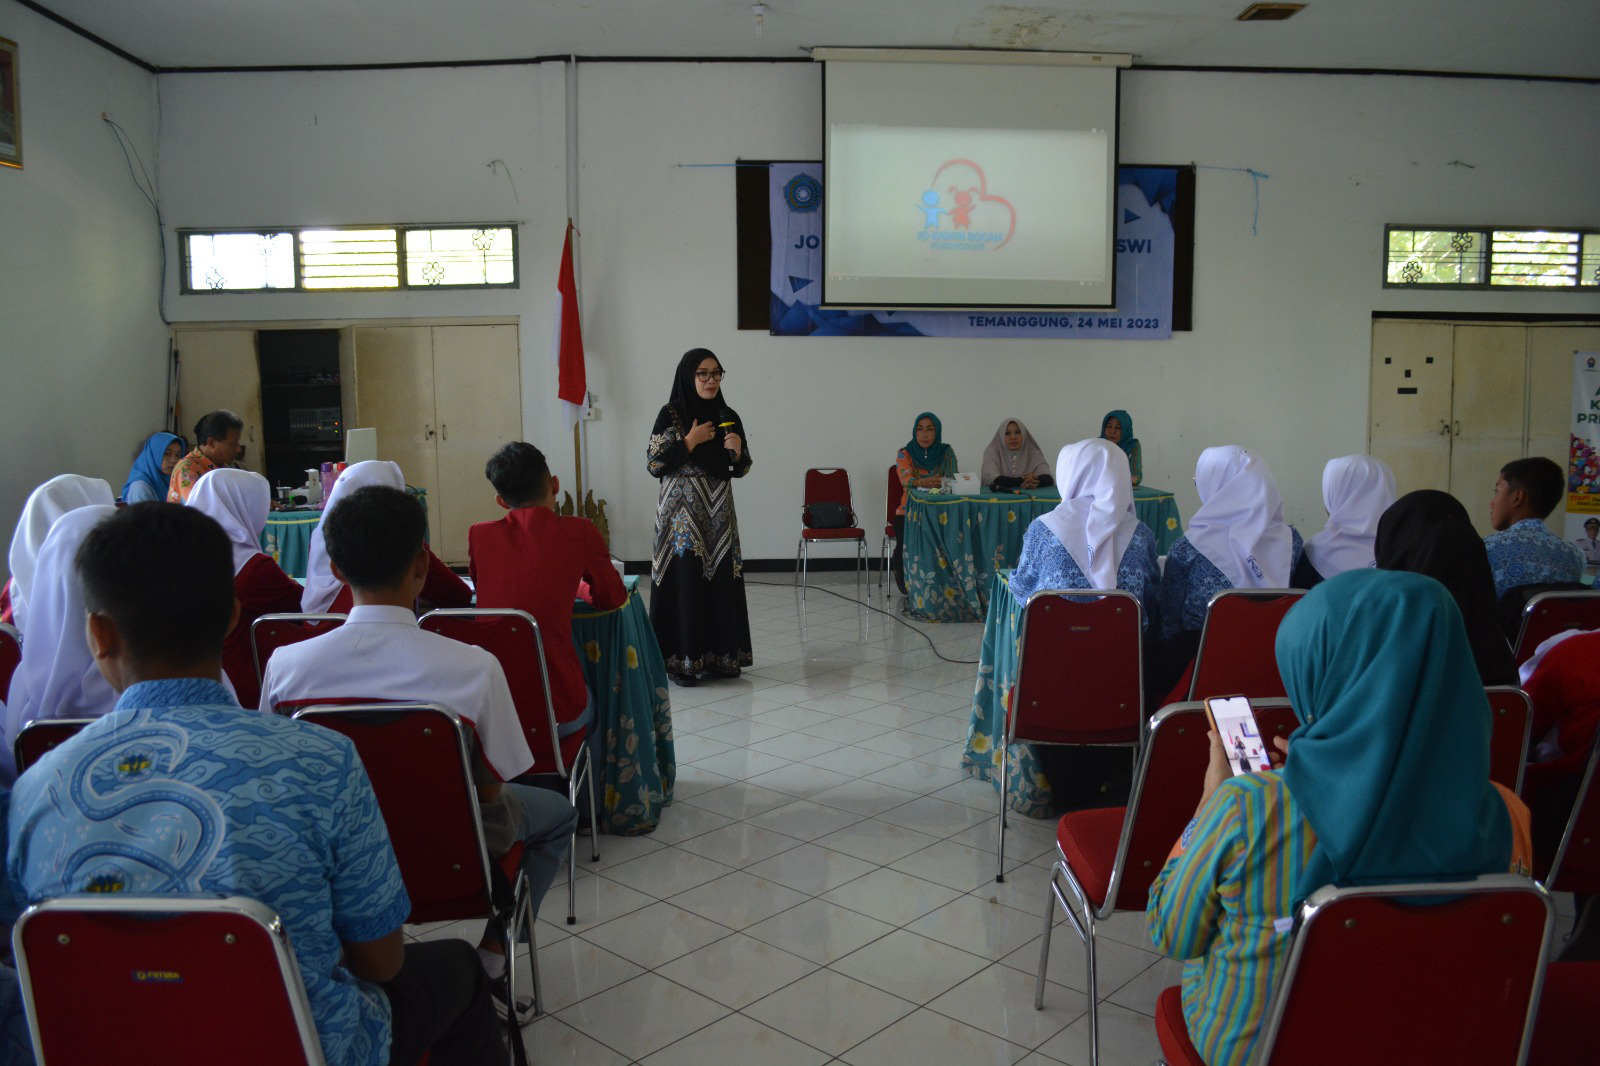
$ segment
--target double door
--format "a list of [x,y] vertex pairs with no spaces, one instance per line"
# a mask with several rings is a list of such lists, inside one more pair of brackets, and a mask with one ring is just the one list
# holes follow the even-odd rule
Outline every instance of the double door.
[[379,457],[398,462],[409,484],[427,489],[431,545],[445,563],[463,566],[468,560],[467,537],[469,525],[503,515],[485,475],[485,462],[499,446],[522,437],[518,327],[510,324],[484,325],[350,327],[341,348],[343,400],[347,426],[376,428]]

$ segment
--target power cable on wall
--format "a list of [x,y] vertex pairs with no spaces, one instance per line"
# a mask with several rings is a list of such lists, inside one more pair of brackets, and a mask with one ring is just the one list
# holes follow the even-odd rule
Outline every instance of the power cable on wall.
[[[157,224],[160,255],[160,287],[158,291],[158,314],[164,324],[170,325],[164,306],[168,261],[165,240],[164,223],[153,183],[136,148],[122,127],[103,113],[102,120],[111,127],[122,151],[131,177],[136,187],[153,208]],[[134,170],[134,160],[138,161],[138,174]],[[143,184],[139,179],[143,175]]]

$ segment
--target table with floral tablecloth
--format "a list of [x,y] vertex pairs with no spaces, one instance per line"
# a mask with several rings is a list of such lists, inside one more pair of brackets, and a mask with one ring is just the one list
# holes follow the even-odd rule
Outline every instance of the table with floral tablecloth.
[[[1027,524],[1057,506],[1061,499],[1055,489],[959,496],[915,489],[908,493],[904,529],[904,559],[908,616],[926,621],[957,622],[982,620],[989,609],[988,593],[994,573],[1017,565]],[[1183,531],[1173,493],[1141,486],[1134,489],[1136,516],[1155,532],[1158,554],[1164,554]]]
[[596,753],[602,801],[601,828],[609,834],[634,835],[651,831],[657,826],[663,807],[671,803],[675,773],[675,758],[666,667],[635,577],[629,577],[629,597],[622,607],[603,612],[579,601],[574,610],[572,630],[586,682],[595,699],[596,727],[604,742]]

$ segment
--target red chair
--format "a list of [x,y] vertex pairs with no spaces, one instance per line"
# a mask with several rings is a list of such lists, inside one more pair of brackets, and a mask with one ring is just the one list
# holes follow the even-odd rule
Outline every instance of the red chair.
[[320,636],[342,625],[347,618],[346,614],[313,614],[276,613],[259,616],[251,625],[250,639],[258,686],[262,683],[266,665],[274,651],[278,648]]
[[8,624],[0,623],[0,702],[8,698],[11,679],[21,661],[21,636],[17,629]]
[[[1048,880],[1049,897],[1060,906],[1085,945],[1088,984],[1090,1065],[1098,1063],[1098,1005],[1096,967],[1096,925],[1118,911],[1145,911],[1149,889],[1193,813],[1209,760],[1209,721],[1200,703],[1181,703],[1162,708],[1152,719],[1136,771],[1128,807],[1083,810],[1062,816],[1057,827],[1058,856]],[[1042,1010],[1054,909],[1047,908],[1037,976],[1035,1007]],[[1063,877],[1075,900],[1069,902],[1060,885]]]
[[[856,542],[857,547],[857,589],[859,594],[866,565],[866,531],[855,525],[857,518],[854,510],[848,472],[843,469],[825,469],[811,468],[806,471],[800,537],[797,549],[796,576],[804,599],[809,559],[809,546],[814,543]],[[816,528],[812,526],[811,504],[830,503],[841,505],[849,514],[849,525],[841,528]]]
[[80,731],[95,719],[86,718],[72,719],[36,719],[25,724],[18,734],[13,747],[15,766],[19,775],[34,764],[46,753]]
[[[515,946],[525,933],[533,984],[535,1016],[543,1012],[535,942],[535,902],[521,864],[523,850],[520,844],[496,860],[487,852],[470,762],[468,728],[456,714],[437,704],[370,703],[313,705],[296,710],[293,717],[340,732],[354,742],[384,818],[412,908],[406,922],[413,924],[480,918],[492,918],[507,957],[508,1002],[515,1003]],[[507,1039],[518,1038],[514,1023]]]
[[1136,747],[1140,738],[1142,707],[1142,610],[1136,597],[1122,590],[1055,590],[1038,590],[1029,597],[1019,629],[1017,679],[1008,696],[1001,741],[999,814],[996,882],[1004,882],[1004,837],[1007,806],[1007,774],[1010,745],[1017,743]]
[[1188,697],[1191,701],[1217,696],[1242,694],[1254,699],[1283,697],[1287,694],[1278,670],[1275,652],[1276,631],[1286,612],[1305,594],[1299,590],[1250,590],[1230,589],[1217,594],[1209,603],[1191,675]]
[[1594,1052],[1595,1038],[1592,1013],[1596,1003],[1600,1003],[1600,961],[1557,961],[1550,964],[1545,973],[1527,1066],[1563,1066],[1584,1061]]
[[[1457,884],[1428,883],[1319,889],[1301,906],[1285,969],[1279,979],[1251,1060],[1256,1065],[1331,1066],[1362,1062],[1472,1063],[1476,1066],[1523,1063],[1528,1052],[1553,921],[1551,899],[1538,885],[1518,875],[1496,874]],[[1199,1065],[1180,1012],[1166,1008],[1177,989],[1168,989],[1158,1003],[1155,1029],[1170,1066]],[[1450,898],[1438,904],[1442,889]]]
[[1490,779],[1520,795],[1531,726],[1532,710],[1531,700],[1523,690],[1512,686],[1490,686],[1485,689],[1492,716],[1492,728],[1490,748]]
[[892,553],[892,546],[899,542],[895,532],[894,521],[905,496],[905,486],[901,483],[897,464],[888,468],[886,495],[886,509],[884,534],[881,544],[880,593],[886,597],[889,577],[889,570]]
[[1557,852],[1542,883],[1550,891],[1587,895],[1600,893],[1600,783],[1596,783],[1597,765],[1600,761],[1600,734],[1597,735]]
[[1301,722],[1286,699],[1252,700],[1251,706],[1260,734],[1270,750],[1277,750],[1272,743],[1273,738],[1280,736],[1288,738],[1299,728]]
[[281,921],[267,905],[246,897],[79,895],[51,899],[26,909],[14,930],[17,970],[35,1052],[42,1063],[90,1063],[111,1061],[136,1066],[201,1066],[246,1060],[283,1066],[324,1066],[324,1057],[299,969]]
[[[540,627],[532,615],[518,609],[439,609],[426,613],[418,623],[423,629],[486,649],[500,662],[535,762],[528,776],[555,775],[567,784],[569,801],[576,805],[580,789],[587,788],[591,830],[591,862],[600,859],[597,787],[586,739],[592,723],[581,714],[563,721],[557,716],[551,695]],[[566,924],[575,924],[576,831],[569,846],[569,911]]]
[[1522,624],[1515,646],[1515,662],[1519,667],[1530,658],[1541,642],[1558,633],[1571,629],[1591,630],[1600,628],[1600,591],[1551,591],[1537,594],[1530,599],[1524,608]]

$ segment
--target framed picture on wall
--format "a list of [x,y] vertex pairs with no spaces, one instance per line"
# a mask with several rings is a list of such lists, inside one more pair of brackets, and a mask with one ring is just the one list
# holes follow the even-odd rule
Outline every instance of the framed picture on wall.
[[20,168],[22,163],[18,65],[18,47],[16,42],[0,37],[0,165]]

